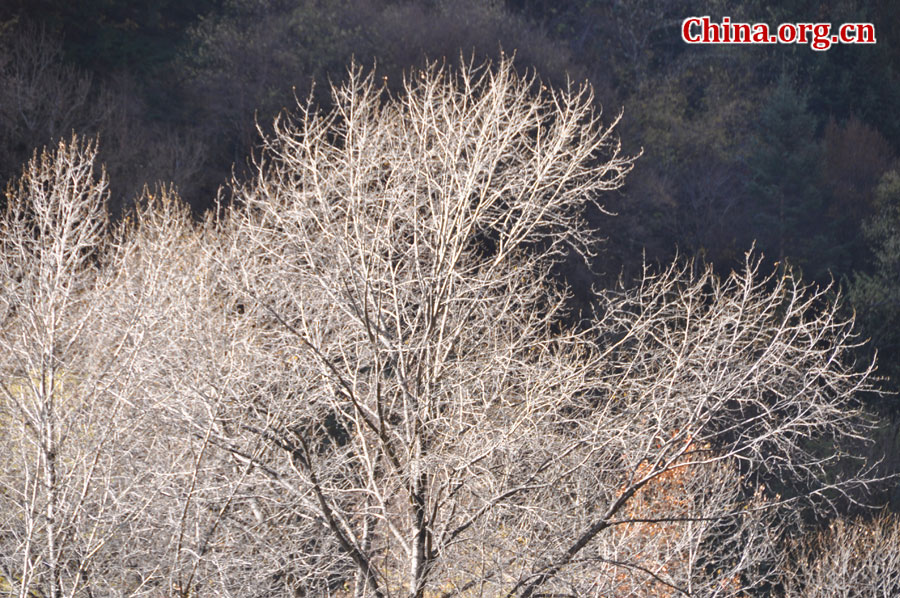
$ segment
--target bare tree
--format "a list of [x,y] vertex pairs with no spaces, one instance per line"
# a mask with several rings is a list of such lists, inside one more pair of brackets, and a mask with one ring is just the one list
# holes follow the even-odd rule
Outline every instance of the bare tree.
[[72,130],[95,129],[104,119],[104,106],[90,102],[93,84],[91,76],[63,63],[61,43],[46,31],[35,26],[17,27],[11,27],[0,33],[0,79],[3,83],[0,93],[0,134],[4,142],[3,151],[15,152],[14,156],[4,156],[5,160],[16,159],[14,163],[4,165],[10,168],[18,166],[20,158],[26,157],[33,148],[52,143],[70,134]]
[[[153,286],[129,287],[125,276],[129,246],[113,242],[106,215],[106,175],[95,171],[96,144],[75,138],[35,155],[7,192],[7,206],[0,219],[0,440],[3,444],[3,469],[0,473],[0,571],[10,592],[23,598],[37,595],[49,598],[80,595],[85,587],[96,595],[122,592],[129,583],[126,573],[129,557],[151,530],[143,525],[148,507],[162,497],[148,482],[160,431],[142,391],[147,385],[137,358],[148,336],[150,317],[146,310]],[[148,280],[161,267],[157,263],[142,271]]]
[[[284,545],[302,557],[282,579],[295,591],[325,581],[328,590],[375,596],[695,595],[731,597],[767,580],[785,505],[804,499],[827,501],[867,482],[864,470],[835,481],[828,467],[834,456],[816,454],[807,439],[857,437],[867,425],[851,399],[867,387],[870,370],[854,371],[849,353],[856,345],[849,322],[840,319],[822,291],[805,287],[788,275],[759,276],[759,262],[749,258],[744,270],[722,281],[708,270],[676,265],[656,275],[648,271],[634,290],[603,293],[595,320],[567,326],[564,296],[547,272],[567,251],[589,254],[598,235],[580,218],[585,202],[619,186],[632,163],[592,111],[588,88],[548,91],[532,78],[520,78],[505,60],[494,67],[431,68],[410,75],[403,93],[393,98],[357,69],[334,92],[335,110],[325,114],[305,105],[295,121],[280,119],[259,160],[258,176],[238,190],[237,203],[222,220],[218,261],[238,298],[226,314],[240,329],[256,331],[243,356],[266,374],[218,403],[229,425],[213,429],[211,441],[284,488],[293,498],[270,504],[278,520],[310,522],[339,548],[334,559],[310,559],[320,548]],[[764,487],[768,480],[795,482],[790,499]],[[268,450],[247,456],[263,440]]]
[[174,597],[211,589],[224,595],[270,595],[272,576],[283,572],[284,547],[302,541],[280,542],[282,536],[300,535],[292,522],[269,520],[267,503],[278,504],[285,489],[263,469],[257,470],[263,441],[230,452],[216,441],[241,424],[232,417],[230,406],[240,397],[265,384],[267,363],[256,347],[259,333],[237,317],[237,299],[225,289],[217,251],[223,240],[213,221],[195,222],[189,209],[170,188],[147,189],[121,231],[122,271],[115,292],[121,305],[137,305],[144,296],[141,319],[146,340],[135,358],[135,367],[144,374],[142,390],[145,407],[153,414],[151,454],[142,463],[146,480],[139,493],[156,498],[143,512],[129,552],[129,567],[140,574],[139,587],[131,587],[131,596],[163,591]]
[[111,232],[104,213],[105,176],[94,177],[95,145],[75,139],[34,157],[10,191],[0,225],[0,590],[26,596],[226,596],[313,595],[430,598],[458,596],[737,596],[779,580],[784,530],[803,503],[826,509],[861,496],[872,478],[864,462],[856,470],[827,447],[862,438],[870,426],[853,399],[867,389],[872,368],[854,369],[852,322],[840,319],[826,289],[807,288],[786,271],[764,276],[755,257],[725,280],[692,263],[645,271],[636,286],[597,293],[594,316],[572,325],[564,290],[549,272],[569,254],[591,256],[598,234],[583,219],[585,204],[620,186],[634,159],[622,156],[611,128],[601,125],[588,88],[548,89],[503,61],[493,66],[432,67],[410,74],[402,94],[392,96],[354,66],[326,114],[304,105],[296,119],[280,118],[258,159],[256,177],[236,188],[234,205],[198,223],[170,189],[146,190],[134,213]]
[[797,542],[798,548],[794,555],[796,562],[792,574],[787,576],[788,581],[786,595],[791,598],[884,598],[898,595],[900,590],[900,523],[895,516],[883,513],[869,521],[837,519],[825,530],[807,542]]
[[204,183],[202,169],[206,158],[202,139],[197,126],[175,131],[171,126],[150,122],[142,116],[148,110],[133,84],[123,77],[109,82],[97,81],[89,74],[64,62],[61,41],[42,28],[26,23],[11,26],[0,32],[0,181],[5,186],[7,176],[11,179],[35,148],[55,144],[76,131],[83,135],[98,135],[104,141],[99,155],[106,164],[114,193],[106,196],[113,211],[118,212],[138,195],[144,185],[162,180],[174,181],[184,193],[191,193]]
[[97,274],[91,263],[96,258],[106,224],[104,205],[105,177],[93,178],[93,145],[73,139],[71,144],[61,144],[57,150],[36,155],[26,167],[18,184],[10,187],[2,223],[2,242],[3,320],[3,403],[8,429],[7,435],[18,447],[17,476],[4,485],[4,498],[13,502],[24,514],[18,534],[5,540],[7,558],[15,558],[21,585],[20,596],[28,595],[32,585],[39,585],[53,598],[63,595],[69,559],[77,559],[75,578],[83,576],[86,556],[96,548],[89,540],[84,553],[74,556],[68,545],[77,521],[88,514],[89,502],[88,489],[97,465],[94,448],[116,430],[96,431],[100,437],[94,442],[68,442],[75,435],[82,441],[84,427],[92,428],[95,411],[88,408],[95,397],[102,402],[106,384],[80,360],[91,350],[84,345],[84,332],[94,314],[89,295]]

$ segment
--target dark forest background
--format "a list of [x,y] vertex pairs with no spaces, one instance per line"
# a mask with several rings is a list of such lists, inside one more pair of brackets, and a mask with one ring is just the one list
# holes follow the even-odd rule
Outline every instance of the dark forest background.
[[[859,360],[868,360],[877,349],[885,390],[897,390],[900,377],[900,124],[900,39],[900,9],[894,0],[688,2],[680,0],[508,0],[504,2],[473,0],[9,0],[0,5],[0,183],[12,179],[35,149],[71,133],[97,136],[111,178],[113,214],[121,213],[146,184],[171,181],[199,214],[226,197],[229,179],[243,176],[260,136],[277,114],[309,96],[327,103],[327,81],[342,79],[352,58],[377,68],[391,90],[400,87],[404,72],[427,59],[485,58],[514,53],[519,70],[534,69],[547,84],[590,81],[607,122],[625,110],[618,131],[627,152],[644,152],[624,189],[605,203],[617,216],[594,215],[607,238],[592,265],[572,264],[563,274],[581,301],[589,301],[591,287],[634,278],[644,262],[668,262],[674,255],[694,256],[727,273],[754,244],[774,267],[798,269],[808,282],[834,283],[849,313],[855,312],[863,338],[872,340],[859,348]],[[819,53],[807,45],[699,46],[681,42],[681,21],[692,14],[774,25],[786,22],[874,22],[876,45],[838,45]],[[885,420],[874,450],[896,470],[900,411],[895,395],[871,399]],[[886,498],[900,506],[900,492]]]

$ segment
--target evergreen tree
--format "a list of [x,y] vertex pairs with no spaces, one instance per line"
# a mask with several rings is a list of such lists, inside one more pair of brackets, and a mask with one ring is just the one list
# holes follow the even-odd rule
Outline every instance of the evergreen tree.
[[849,297],[867,334],[882,356],[880,369],[895,380],[900,372],[900,365],[897,358],[900,347],[900,172],[892,170],[884,175],[875,193],[875,214],[863,227],[864,236],[873,253],[873,272],[856,272],[849,291]]
[[769,99],[762,108],[757,125],[757,132],[750,155],[749,201],[753,202],[754,223],[759,233],[758,242],[766,255],[781,261],[787,258],[802,266],[808,266],[812,275],[822,274],[830,261],[824,256],[827,252],[827,224],[823,222],[824,196],[820,186],[821,147],[816,138],[816,119],[807,109],[805,96],[796,89],[787,77],[782,76]]

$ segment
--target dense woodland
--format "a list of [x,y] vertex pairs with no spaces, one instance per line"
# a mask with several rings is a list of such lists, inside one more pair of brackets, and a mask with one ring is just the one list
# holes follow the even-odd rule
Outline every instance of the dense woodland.
[[[873,597],[900,593],[900,402],[900,133],[899,12],[891,1],[759,2],[468,0],[14,0],[0,5],[0,180],[6,190],[0,232],[0,596],[351,596],[452,598],[456,596]],[[707,14],[752,22],[873,22],[879,42],[815,52],[805,45],[687,46],[679,34],[684,16]]]

